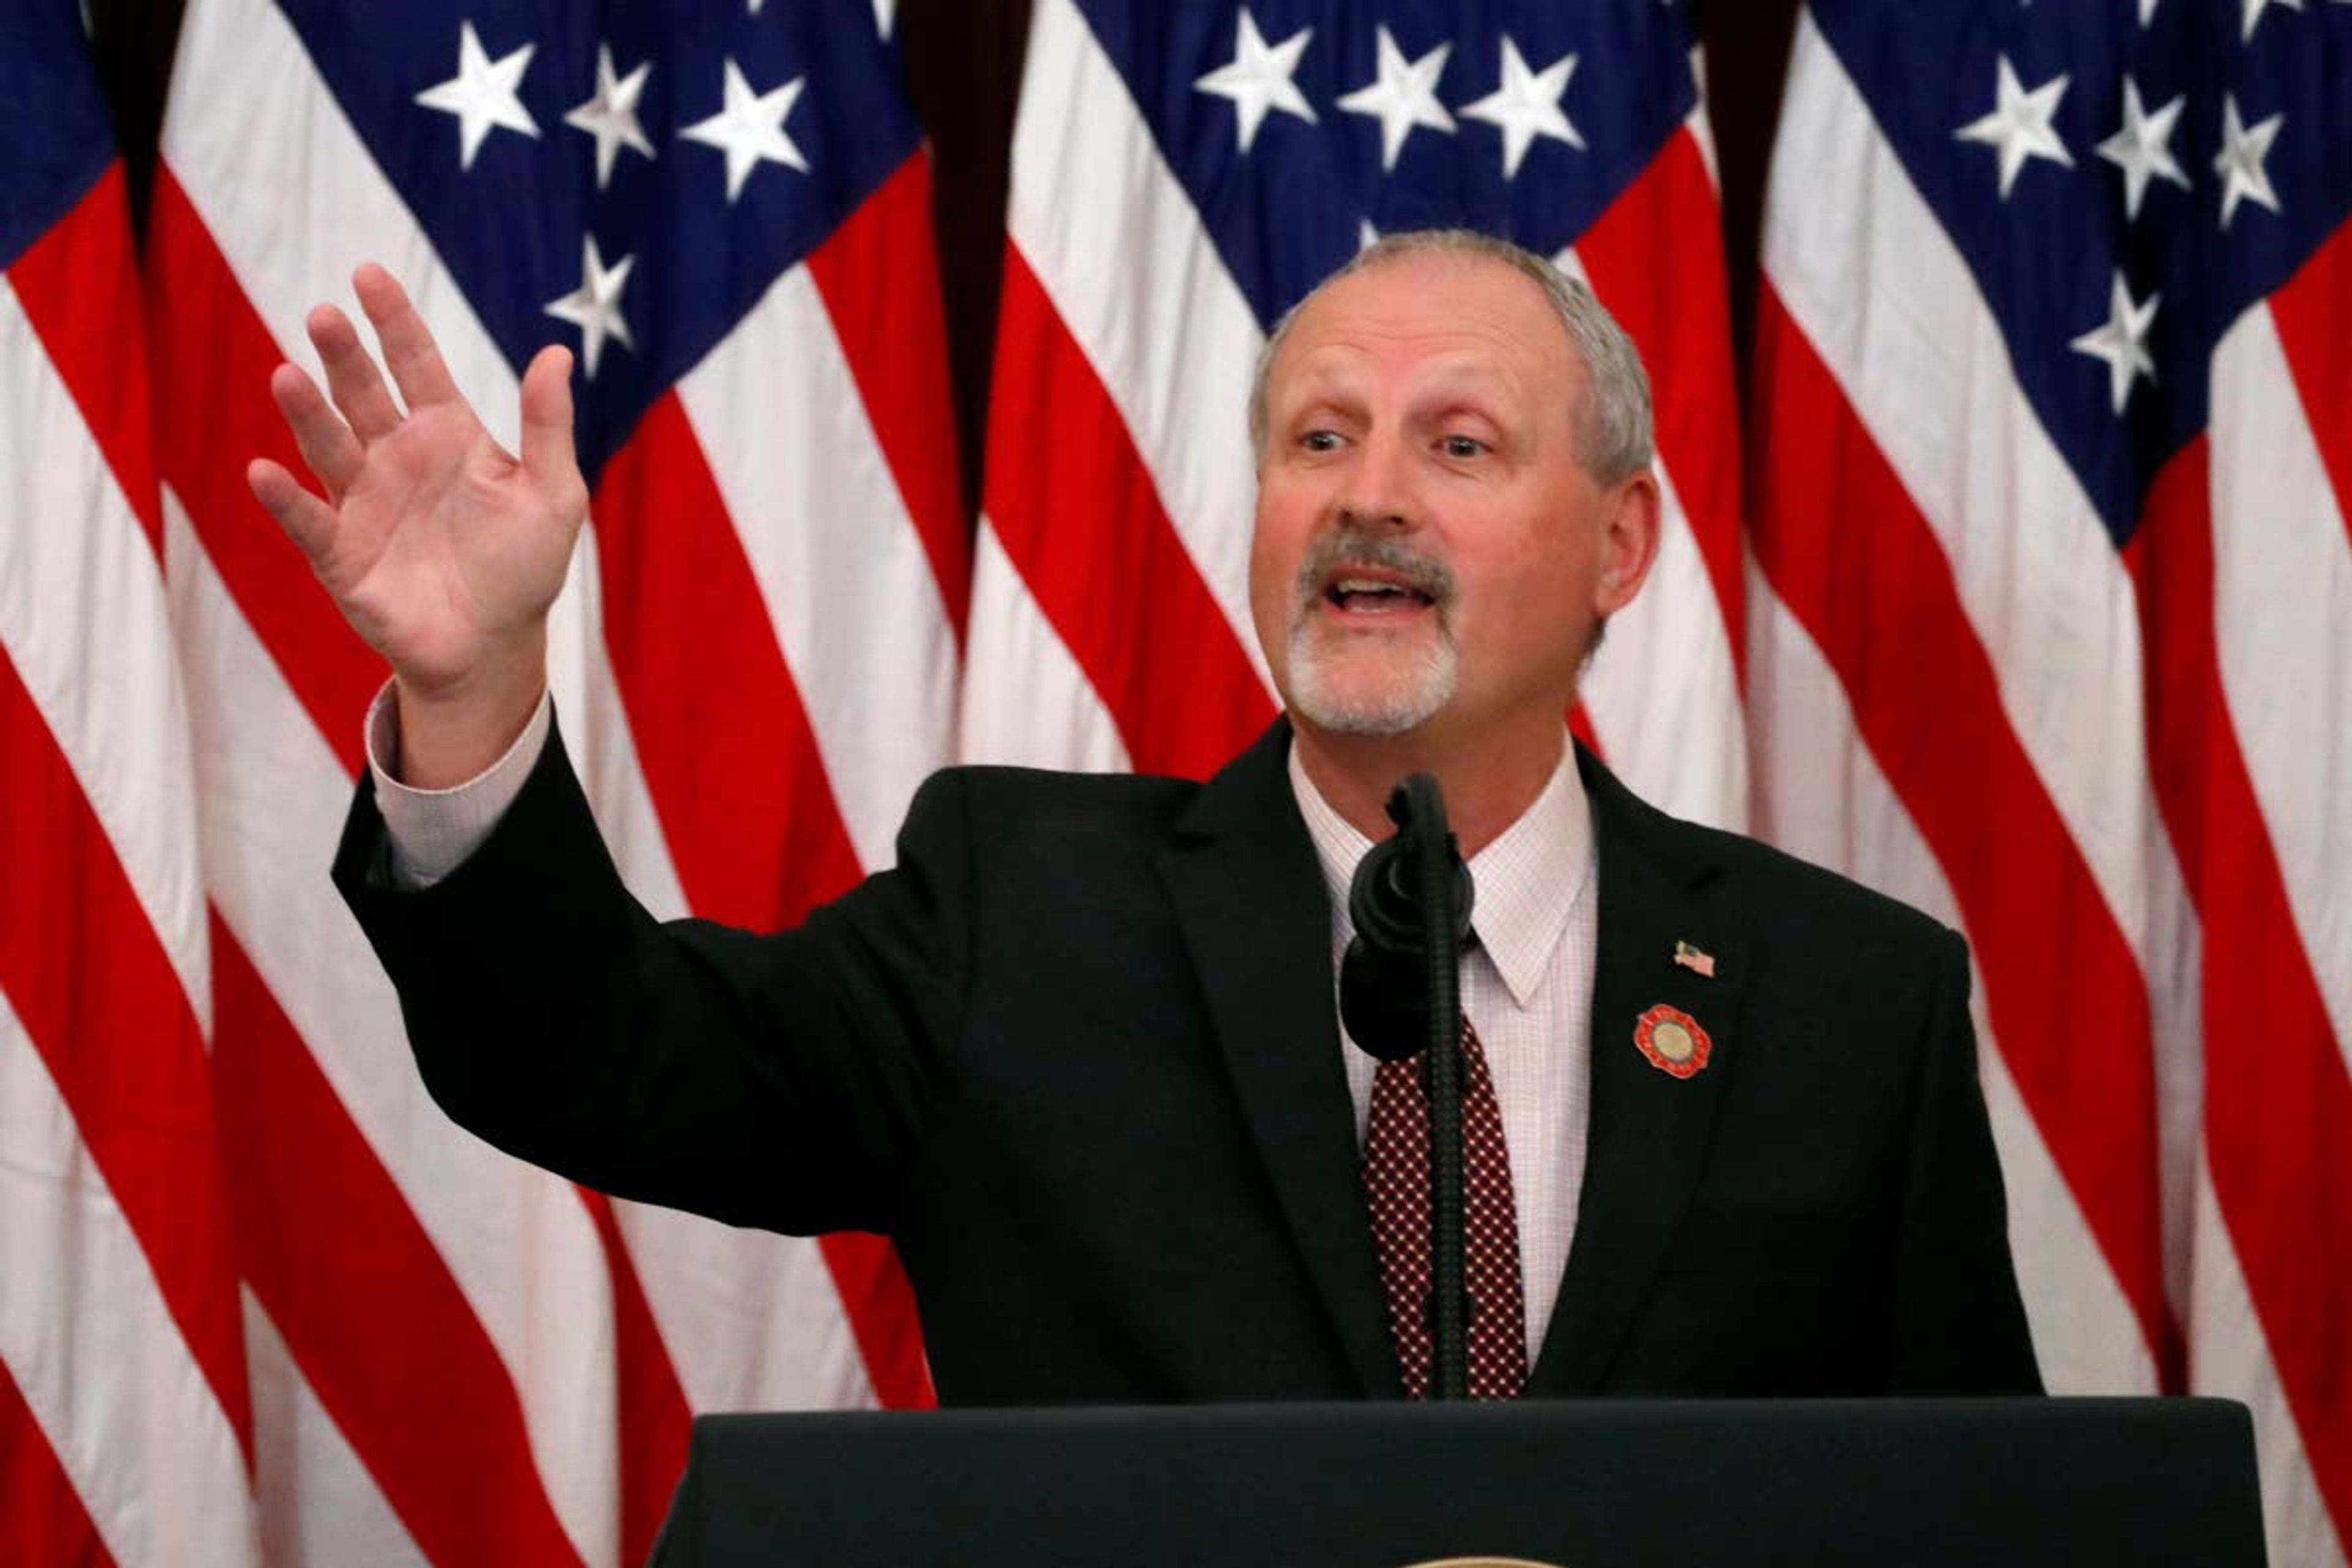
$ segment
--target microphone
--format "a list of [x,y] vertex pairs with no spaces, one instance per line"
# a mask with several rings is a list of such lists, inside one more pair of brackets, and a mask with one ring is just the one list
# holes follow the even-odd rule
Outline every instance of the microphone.
[[1413,774],[1394,790],[1385,808],[1400,830],[1364,855],[1350,883],[1349,916],[1356,931],[1342,960],[1339,990],[1341,1016],[1350,1037],[1367,1053],[1383,1060],[1403,1060],[1423,1050],[1433,1038],[1428,1018],[1432,963],[1424,935],[1425,915],[1417,866],[1423,845],[1431,845],[1443,858],[1453,886],[1453,929],[1446,956],[1449,960],[1469,931],[1474,889],[1448,826],[1441,793],[1433,776]]
[[1400,831],[1363,857],[1350,885],[1350,916],[1357,931],[1341,963],[1340,1009],[1349,1033],[1360,1047],[1387,1063],[1423,1055],[1419,1070],[1426,1098],[1430,1198],[1430,1287],[1426,1308],[1432,1333],[1431,1395],[1439,1400],[1468,1397],[1466,1240],[1459,952],[1470,924],[1473,883],[1447,823],[1441,793],[1433,776],[1416,773],[1392,792],[1386,809]]

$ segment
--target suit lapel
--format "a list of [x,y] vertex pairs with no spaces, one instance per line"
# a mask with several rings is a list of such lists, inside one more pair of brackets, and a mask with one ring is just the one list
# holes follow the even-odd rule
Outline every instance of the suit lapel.
[[1161,868],[1249,1130],[1305,1264],[1365,1393],[1395,1397],[1401,1391],[1385,1320],[1384,1300],[1366,1214],[1350,1102],[1341,1062],[1328,949],[1329,912],[1321,874],[1286,775],[1288,726],[1281,723],[1205,785],[1180,822],[1174,845],[1161,856]]
[[[1591,1032],[1591,1092],[1587,1162],[1575,1235],[1555,1310],[1529,1382],[1531,1394],[1559,1395],[1595,1392],[1672,1241],[1698,1182],[1727,1076],[1738,1068],[1736,1025],[1746,973],[1744,941],[1726,921],[1722,902],[1705,894],[1717,871],[1700,837],[1640,803],[1599,764],[1579,754],[1592,807],[1599,861],[1598,949]],[[1709,1040],[1705,1067],[1679,1079],[1654,1064],[1635,1042],[1639,1021],[1660,1005],[1695,1018]],[[1680,942],[1714,958],[1712,978],[1675,962]]]

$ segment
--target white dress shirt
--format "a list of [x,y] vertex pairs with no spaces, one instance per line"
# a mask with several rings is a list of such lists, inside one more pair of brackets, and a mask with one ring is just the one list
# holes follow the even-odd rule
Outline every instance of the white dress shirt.
[[[1555,1306],[1572,1237],[1585,1169],[1590,1104],[1590,1022],[1597,951],[1598,869],[1588,805],[1570,745],[1564,742],[1561,761],[1539,795],[1510,826],[1471,858],[1475,944],[1465,958],[1461,984],[1462,1006],[1479,1034],[1496,1092],[1510,1165],[1519,1234],[1529,1363],[1532,1366]],[[1330,892],[1335,997],[1339,963],[1354,932],[1348,913],[1349,886],[1358,862],[1372,843],[1337,813],[1309,782],[1293,749],[1289,777]],[[1376,1060],[1349,1040],[1341,1025],[1341,1047],[1360,1146],[1366,1129]]]
[[[1597,864],[1588,805],[1570,745],[1564,741],[1561,760],[1542,792],[1519,818],[1471,859],[1475,943],[1463,963],[1462,1005],[1482,1039],[1501,1115],[1517,1213],[1530,1365],[1551,1318],[1570,1247],[1585,1170],[1590,1102],[1590,1020],[1597,949]],[[552,703],[547,695],[506,754],[476,778],[446,790],[416,790],[393,777],[398,749],[397,719],[389,682],[367,714],[367,750],[395,884],[423,889],[450,873],[481,844],[516,797],[548,741]],[[1347,911],[1352,873],[1371,842],[1334,811],[1307,779],[1293,749],[1289,778],[1325,878],[1332,911],[1331,945],[1335,999],[1339,962],[1353,931]],[[1360,1143],[1364,1134],[1376,1062],[1345,1037],[1339,1041]]]

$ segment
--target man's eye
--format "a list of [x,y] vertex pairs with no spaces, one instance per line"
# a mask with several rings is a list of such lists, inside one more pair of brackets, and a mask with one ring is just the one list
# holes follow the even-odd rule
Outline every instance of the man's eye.
[[1462,459],[1475,458],[1487,450],[1486,444],[1473,437],[1462,435],[1450,435],[1443,438],[1443,449],[1448,458]]
[[1336,449],[1339,444],[1339,437],[1336,432],[1327,429],[1315,429],[1305,433],[1300,441],[1302,447],[1310,452],[1328,452]]

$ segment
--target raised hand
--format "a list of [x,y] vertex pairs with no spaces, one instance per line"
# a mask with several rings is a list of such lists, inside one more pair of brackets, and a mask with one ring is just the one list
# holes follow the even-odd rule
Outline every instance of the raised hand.
[[331,305],[316,308],[306,325],[327,371],[327,396],[299,366],[279,365],[269,388],[324,496],[310,492],[280,464],[256,458],[247,475],[255,495],[299,547],[349,622],[393,667],[399,685],[403,776],[420,786],[457,783],[494,761],[526,721],[545,682],[545,615],[561,587],[588,496],[572,447],[569,351],[552,346],[536,355],[522,378],[520,457],[499,446],[457,389],[425,322],[390,274],[371,264],[355,273],[354,287],[407,411],[404,416],[352,321]]

